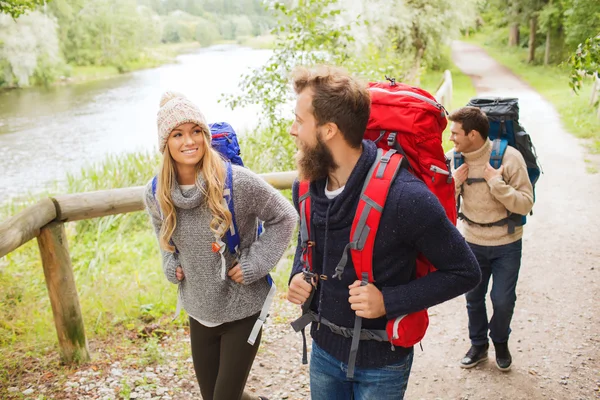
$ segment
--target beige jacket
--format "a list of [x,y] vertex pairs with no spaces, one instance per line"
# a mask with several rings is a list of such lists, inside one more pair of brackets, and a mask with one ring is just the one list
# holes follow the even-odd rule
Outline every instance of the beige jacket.
[[[504,168],[502,176],[493,179],[487,182],[473,183],[469,186],[466,182],[456,188],[456,194],[462,196],[461,203],[461,211],[469,220],[484,224],[496,222],[505,218],[511,213],[526,215],[530,212],[533,206],[533,189],[529,180],[525,162],[521,154],[515,148],[508,146],[505,152],[502,164]],[[522,238],[523,232],[523,226],[517,226],[514,233],[508,234],[508,226],[485,227],[464,222],[459,227],[467,242],[484,246],[496,246],[512,243]],[[489,162],[492,148],[492,142],[488,139],[482,148],[470,153],[463,153],[465,163],[469,166],[468,178],[482,178],[485,166]],[[446,154],[452,161],[454,156],[454,149]],[[454,172],[454,163],[452,162],[452,172]]]

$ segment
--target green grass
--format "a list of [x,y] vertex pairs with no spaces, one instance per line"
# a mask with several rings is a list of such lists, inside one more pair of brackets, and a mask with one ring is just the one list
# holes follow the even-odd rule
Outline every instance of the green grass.
[[80,81],[86,81],[90,80],[101,79],[110,77],[120,74],[117,68],[113,66],[72,66],[71,69],[71,76],[72,80],[79,82]]
[[[90,337],[108,335],[115,324],[135,326],[158,318],[173,311],[176,299],[175,287],[167,282],[163,276],[157,242],[147,216],[143,211],[65,224],[68,243],[87,336]],[[25,350],[35,352],[56,348],[56,335],[37,244],[33,240],[0,260],[0,358],[5,359],[10,351]],[[103,163],[90,166],[77,176],[69,176],[63,192],[71,193],[113,188],[143,185],[150,179],[157,161],[155,156],[147,154],[134,154],[121,157],[110,157]],[[4,204],[0,210],[0,220],[4,220],[37,199],[30,198],[23,201]]]
[[261,36],[255,36],[241,37],[237,39],[237,44],[244,46],[250,47],[254,49],[273,49],[275,45],[275,41],[276,37],[273,35],[263,35]]
[[[556,108],[567,131],[579,138],[590,140],[589,149],[594,153],[600,153],[600,121],[596,116],[596,109],[589,105],[592,84],[589,80],[585,82],[581,91],[577,96],[569,86],[569,69],[565,66],[528,64],[526,61],[527,57],[527,49],[519,48],[509,48],[490,40],[494,36],[489,36],[484,33],[479,33],[469,38],[470,42],[480,45],[495,59],[509,69],[543,96]],[[537,59],[544,56],[538,52]]]

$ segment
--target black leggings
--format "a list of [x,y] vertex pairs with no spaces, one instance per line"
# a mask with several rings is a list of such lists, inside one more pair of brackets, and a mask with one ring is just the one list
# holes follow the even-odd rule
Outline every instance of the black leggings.
[[203,400],[228,400],[257,398],[244,393],[244,388],[261,340],[262,328],[253,346],[247,343],[248,338],[259,314],[244,319],[223,324],[216,327],[209,328],[202,325],[190,316],[190,335],[193,364]]

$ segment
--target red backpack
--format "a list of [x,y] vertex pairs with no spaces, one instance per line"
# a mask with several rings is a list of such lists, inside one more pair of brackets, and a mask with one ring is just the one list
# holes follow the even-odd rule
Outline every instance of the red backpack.
[[[374,141],[379,148],[377,157],[369,173],[361,195],[351,230],[351,240],[348,245],[357,277],[361,280],[363,285],[373,282],[372,264],[374,243],[381,216],[390,187],[399,169],[403,164],[418,178],[422,180],[437,197],[446,211],[448,218],[456,225],[455,185],[450,170],[450,160],[446,159],[442,146],[442,133],[447,125],[446,110],[427,91],[396,82],[392,78],[389,83],[369,83],[372,105],[365,138]],[[347,377],[352,378],[359,340],[364,339],[388,341],[393,345],[409,348],[422,340],[429,323],[427,309],[389,320],[385,331],[361,330],[362,320],[356,316],[354,329],[338,326],[321,317],[318,321],[341,335],[352,338]],[[305,276],[309,280],[314,274],[312,270],[312,243],[310,235],[311,202],[308,182],[304,181],[299,186],[300,227],[302,254]],[[297,332],[307,325],[318,318],[309,308],[314,290],[303,308],[303,317],[291,324]],[[418,255],[415,277],[419,278],[434,270],[433,265],[422,255]],[[333,277],[340,277],[348,259],[345,251]]]

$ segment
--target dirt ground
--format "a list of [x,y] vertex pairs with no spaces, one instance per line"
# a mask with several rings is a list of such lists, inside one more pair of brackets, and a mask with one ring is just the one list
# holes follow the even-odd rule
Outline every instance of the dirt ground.
[[[513,369],[506,374],[495,369],[493,349],[490,353],[490,361],[470,370],[459,369],[458,361],[469,347],[465,299],[461,297],[430,309],[431,326],[423,342],[423,351],[417,347],[406,399],[529,399],[600,399],[600,323],[597,309],[600,304],[600,201],[600,174],[587,174],[584,160],[585,150],[580,142],[564,130],[555,109],[538,94],[475,46],[457,42],[453,45],[453,58],[458,67],[472,77],[478,93],[520,98],[521,121],[532,137],[544,170],[536,189],[536,205],[525,229],[522,266],[517,291],[518,298],[512,325],[513,330],[509,344],[514,358]],[[23,376],[5,393],[10,398],[35,398],[43,392],[47,398],[68,399],[91,398],[142,398],[181,399],[200,398],[191,365],[185,331],[181,331],[161,344],[162,363],[148,367],[118,363],[122,354],[95,354],[96,362],[53,378],[42,371]],[[264,339],[248,383],[248,389],[271,399],[310,399],[307,366],[301,366],[302,338],[292,331],[288,323],[299,311],[285,301],[281,294],[265,330]]]

